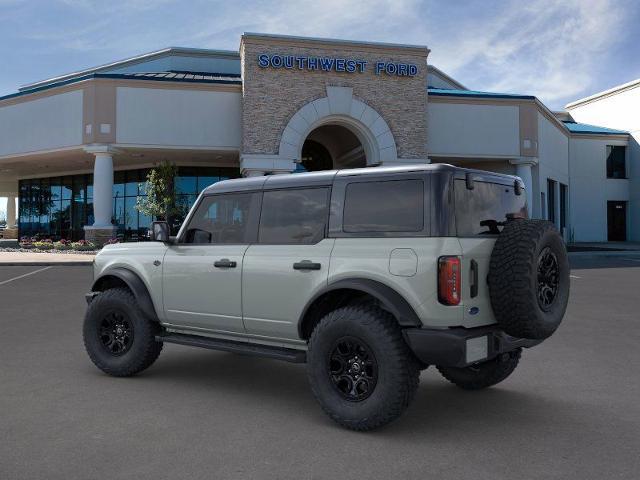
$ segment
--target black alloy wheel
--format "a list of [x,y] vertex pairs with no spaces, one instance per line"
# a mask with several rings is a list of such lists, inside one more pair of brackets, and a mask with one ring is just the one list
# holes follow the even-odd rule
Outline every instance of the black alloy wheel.
[[98,334],[100,342],[107,352],[114,356],[119,356],[124,354],[130,349],[133,342],[134,329],[133,324],[125,313],[118,311],[111,311],[105,315],[101,322]]
[[329,356],[329,376],[333,385],[344,399],[353,402],[359,402],[369,397],[374,390],[378,379],[378,367],[375,357],[369,347],[360,339],[353,337],[341,337],[336,343]]
[[559,266],[557,257],[548,246],[542,250],[538,259],[537,272],[538,294],[538,302],[541,309],[548,310],[556,299],[559,285]]
[[157,320],[148,317],[141,309],[131,291],[125,288],[113,288],[97,293],[88,306],[83,325],[83,338],[86,350],[92,362],[102,371],[112,376],[123,377],[134,375],[144,370],[153,364],[160,354],[163,344],[155,339],[163,331]]

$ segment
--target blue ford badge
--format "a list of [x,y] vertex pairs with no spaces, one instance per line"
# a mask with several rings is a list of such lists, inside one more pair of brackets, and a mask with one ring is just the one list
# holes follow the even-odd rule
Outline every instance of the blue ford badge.
[[468,313],[471,315],[475,315],[479,313],[479,308],[474,306],[470,308]]

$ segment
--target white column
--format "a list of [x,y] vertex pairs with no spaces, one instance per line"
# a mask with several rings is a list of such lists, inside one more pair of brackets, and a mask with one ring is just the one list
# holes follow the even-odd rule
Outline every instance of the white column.
[[7,215],[6,222],[7,228],[16,228],[16,196],[8,196],[7,199],[7,211],[6,209]]
[[94,219],[93,227],[111,227],[113,197],[113,161],[112,154],[107,152],[95,153],[94,172],[93,197]]
[[532,166],[537,165],[537,158],[522,157],[509,162],[516,166],[516,175],[521,178],[524,183],[529,217],[532,217],[533,211],[533,183]]

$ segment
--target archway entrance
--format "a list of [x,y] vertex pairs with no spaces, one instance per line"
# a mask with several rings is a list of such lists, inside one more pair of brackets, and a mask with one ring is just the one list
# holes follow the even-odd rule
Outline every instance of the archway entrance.
[[359,168],[367,166],[367,160],[365,150],[361,141],[350,129],[344,126],[335,124],[326,124],[318,127],[311,131],[303,143],[301,155],[301,164],[305,171],[313,171],[351,168]]

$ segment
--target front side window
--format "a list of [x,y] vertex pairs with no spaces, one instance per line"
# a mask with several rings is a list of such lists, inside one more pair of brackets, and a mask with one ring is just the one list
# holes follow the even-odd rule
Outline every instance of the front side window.
[[315,244],[324,238],[328,219],[329,205],[329,188],[310,188],[270,191],[264,191],[259,230],[259,242],[263,244]]
[[622,179],[626,178],[626,163],[625,165],[626,150],[626,146],[607,146],[607,178],[618,179]]
[[365,182],[350,183],[346,188],[343,221],[343,231],[350,233],[379,232],[421,232],[424,227],[424,181],[416,179],[400,180]]
[[258,203],[258,193],[235,193],[234,194],[214,195],[203,198],[189,222],[184,238],[184,243],[195,244],[239,244],[250,243],[255,240],[255,230],[252,226],[257,215]]

